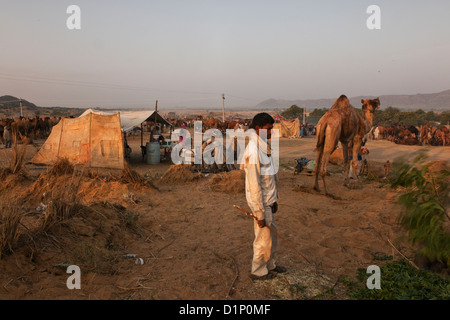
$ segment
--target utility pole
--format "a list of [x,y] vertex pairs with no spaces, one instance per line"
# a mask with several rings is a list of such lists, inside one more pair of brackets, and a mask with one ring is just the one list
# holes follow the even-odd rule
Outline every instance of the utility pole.
[[306,124],[306,105],[304,105],[303,116],[303,124]]
[[22,100],[23,99],[19,98],[20,110],[20,116],[23,117],[23,113]]
[[222,94],[223,104],[223,122],[225,122],[225,94]]

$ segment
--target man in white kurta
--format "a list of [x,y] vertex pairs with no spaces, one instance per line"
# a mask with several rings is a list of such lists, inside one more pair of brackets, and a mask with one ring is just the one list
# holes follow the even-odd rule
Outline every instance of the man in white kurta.
[[[266,114],[265,116],[255,117],[252,127],[248,133],[250,137],[249,142],[245,150],[243,163],[241,167],[245,172],[245,186],[247,202],[253,214],[258,219],[254,223],[254,227],[255,237],[253,245],[253,258],[251,272],[251,279],[268,279],[272,278],[279,272],[286,272],[285,268],[276,265],[275,261],[277,252],[277,237],[265,226],[268,226],[276,232],[277,228],[273,216],[277,211],[277,206],[278,195],[277,186],[278,176],[275,167],[270,146],[267,142],[271,137],[271,131],[274,122],[270,115]],[[267,139],[263,138],[266,133]],[[258,124],[255,125],[255,119]]]

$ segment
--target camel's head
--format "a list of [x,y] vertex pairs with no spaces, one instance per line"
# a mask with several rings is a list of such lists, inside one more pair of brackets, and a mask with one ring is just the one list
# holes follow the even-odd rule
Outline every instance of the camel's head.
[[376,110],[380,108],[380,102],[379,98],[375,98],[377,99],[369,99],[363,100],[362,98],[361,103],[363,104],[362,109],[364,111],[368,111],[373,114],[375,111]]

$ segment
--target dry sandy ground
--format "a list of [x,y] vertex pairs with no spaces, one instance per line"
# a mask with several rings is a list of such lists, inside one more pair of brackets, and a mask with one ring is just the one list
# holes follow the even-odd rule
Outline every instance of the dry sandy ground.
[[[345,299],[344,288],[337,280],[344,275],[356,277],[357,269],[383,263],[373,257],[386,255],[401,259],[391,246],[388,239],[407,257],[414,258],[414,252],[404,239],[405,233],[396,225],[396,218],[400,210],[396,203],[398,193],[390,190],[380,181],[364,181],[361,189],[349,189],[343,186],[342,167],[330,165],[330,189],[342,200],[335,200],[313,191],[313,176],[306,174],[294,175],[290,168],[294,159],[304,156],[314,160],[314,138],[280,140],[280,154],[279,211],[275,217],[280,234],[309,259],[310,264],[283,242],[279,242],[278,263],[288,268],[288,272],[270,281],[253,281],[249,277],[252,256],[253,222],[232,206],[237,205],[248,209],[240,181],[234,176],[225,187],[235,184],[236,188],[214,188],[213,174],[186,182],[164,181],[160,179],[171,164],[146,165],[139,153],[140,138],[136,137],[129,141],[134,151],[129,167],[151,180],[158,189],[138,187],[100,179],[93,184],[85,183],[83,198],[93,211],[79,215],[68,228],[55,229],[42,239],[34,239],[35,243],[20,247],[0,261],[0,299],[100,299],[227,300],[293,299],[334,298],[324,295],[328,288],[334,288],[337,299]],[[422,147],[400,146],[384,141],[369,141],[370,160],[382,162],[404,155],[409,158]],[[62,263],[80,266],[82,275],[82,290],[68,290],[66,286],[68,275],[63,268],[57,266]],[[431,160],[448,160],[450,153],[450,147],[433,147],[429,152]],[[118,222],[115,211],[127,212],[127,217],[138,217],[137,223],[128,229]],[[135,259],[124,259],[123,254],[136,254],[146,262],[142,265],[135,264]],[[27,166],[28,175],[35,178],[45,169]],[[0,149],[1,166],[7,164],[9,156],[4,149]],[[28,146],[26,158],[30,159],[38,146]],[[5,195],[17,194],[18,189],[2,190],[5,202]],[[24,191],[34,181],[26,181],[21,185]],[[107,205],[116,202],[117,206]]]

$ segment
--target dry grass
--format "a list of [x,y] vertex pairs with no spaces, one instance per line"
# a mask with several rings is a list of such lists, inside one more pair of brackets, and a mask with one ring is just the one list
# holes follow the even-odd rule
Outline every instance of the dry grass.
[[[60,261],[73,263],[93,272],[107,275],[117,273],[126,263],[121,254],[127,248],[126,243],[132,237],[148,237],[147,231],[139,225],[139,214],[122,206],[116,202],[137,203],[138,199],[129,190],[136,186],[141,190],[143,185],[148,186],[148,180],[128,168],[120,172],[102,171],[91,171],[81,166],[74,166],[66,159],[61,159],[40,175],[34,182],[25,184],[18,178],[22,175],[12,174],[10,167],[0,170],[0,175],[6,177],[8,188],[0,190],[0,259],[11,261],[13,252],[22,258],[22,254],[31,259],[45,254],[44,249],[50,247],[59,253]],[[15,168],[20,168],[20,161],[15,161],[19,165]],[[14,159],[20,160],[20,156]]]
[[69,203],[66,201],[59,199],[52,199],[46,208],[42,221],[40,228],[41,232],[45,233],[57,225],[69,220],[77,214],[82,207],[79,203]]
[[21,210],[16,207],[6,206],[2,206],[0,209],[0,261],[4,255],[14,252],[12,251],[17,242],[19,237],[19,226],[21,221],[22,215]]
[[9,166],[9,170],[11,174],[16,174],[22,172],[24,163],[24,159],[26,150],[26,145],[23,145],[20,149],[17,142],[17,136],[13,136],[13,143],[12,158],[10,161]]
[[79,210],[82,207],[77,196],[84,173],[84,170],[77,172],[72,164],[66,159],[59,159],[49,170],[47,176],[67,176],[72,175],[69,183],[63,188],[57,185],[49,190],[50,198],[47,205],[41,226],[41,231],[46,232],[56,225],[61,223],[73,217]]
[[74,165],[66,158],[59,158],[48,171],[48,175],[57,176],[72,174],[73,174],[74,170]]
[[125,166],[117,180],[123,183],[124,183],[141,186],[149,186],[154,187],[149,180],[145,179],[145,178],[135,171],[129,168],[127,164],[125,164]]
[[12,173],[9,167],[5,168],[0,168],[0,180],[3,181]]

